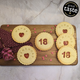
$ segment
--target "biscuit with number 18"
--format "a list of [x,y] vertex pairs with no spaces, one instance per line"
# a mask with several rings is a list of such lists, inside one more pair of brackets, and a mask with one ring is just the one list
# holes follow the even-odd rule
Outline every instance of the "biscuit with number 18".
[[43,33],[38,34],[36,38],[35,39],[35,44],[38,49],[44,51],[51,49],[54,43],[54,40],[52,35],[46,32],[41,32]]
[[58,60],[63,64],[68,65],[74,63],[77,58],[77,53],[75,49],[69,46],[65,46],[61,48],[60,48],[57,54]]

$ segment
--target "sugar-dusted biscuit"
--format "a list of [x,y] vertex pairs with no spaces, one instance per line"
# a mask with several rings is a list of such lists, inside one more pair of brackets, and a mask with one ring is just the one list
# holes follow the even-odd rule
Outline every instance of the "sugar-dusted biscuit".
[[36,51],[33,47],[29,46],[23,46],[18,50],[17,57],[18,61],[22,64],[25,65],[29,65],[33,63],[36,59],[37,55]]
[[64,33],[68,33],[72,35],[74,35],[74,29],[72,25],[70,23],[66,22],[63,22],[59,23],[56,27],[56,32],[57,36],[59,36]]
[[57,54],[58,60],[63,64],[68,65],[74,63],[77,58],[77,53],[75,49],[69,46],[65,46],[61,48],[60,48]]
[[14,28],[12,32],[12,37],[15,42],[19,43],[23,43],[27,41],[31,38],[31,32],[29,28],[25,26],[18,26]]
[[51,49],[54,43],[54,40],[52,35],[46,32],[42,32],[36,36],[35,40],[35,44],[38,49],[44,51]]
[[75,45],[75,40],[73,36],[67,33],[65,34],[60,35],[57,39],[56,44],[56,45],[58,49],[66,45],[68,45],[72,47],[76,46]]

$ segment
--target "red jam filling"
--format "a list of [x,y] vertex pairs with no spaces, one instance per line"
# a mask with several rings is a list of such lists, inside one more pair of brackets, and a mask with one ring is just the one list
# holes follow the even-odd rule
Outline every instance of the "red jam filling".
[[29,54],[27,53],[23,55],[25,56],[23,57],[28,58],[29,56]]
[[19,33],[19,36],[22,37],[24,36],[24,33]]

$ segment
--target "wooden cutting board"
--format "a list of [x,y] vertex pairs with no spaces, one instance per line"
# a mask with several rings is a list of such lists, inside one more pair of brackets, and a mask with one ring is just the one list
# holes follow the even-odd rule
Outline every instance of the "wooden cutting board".
[[[64,65],[60,63],[57,58],[57,53],[58,49],[56,47],[56,42],[57,36],[55,32],[56,26],[54,25],[24,25],[26,26],[31,30],[32,36],[30,40],[31,43],[32,41],[33,46],[36,50],[37,52],[37,56],[36,61],[32,64],[30,65]],[[44,31],[50,33],[52,35],[54,39],[54,44],[52,48],[50,50],[46,51],[41,51],[36,48],[34,41],[35,41],[35,37],[40,33]],[[16,57],[17,52],[16,54],[15,52],[16,60],[10,61],[5,61],[2,59],[0,59],[0,65],[10,66],[14,66],[12,65],[16,66],[23,65],[20,63],[19,62],[17,59],[17,55]],[[15,27],[19,25],[2,25],[1,28],[9,32],[11,32],[14,28]],[[75,48],[77,52],[77,43],[76,30],[75,26],[73,26],[75,31],[74,37],[75,39],[75,43],[76,41]],[[76,60],[73,64],[70,65],[76,65],[78,62],[78,56]],[[45,60],[42,59],[43,56]],[[48,57],[45,56],[46,54],[47,56]],[[51,54],[52,53],[54,54]],[[53,61],[50,61],[51,60]]]

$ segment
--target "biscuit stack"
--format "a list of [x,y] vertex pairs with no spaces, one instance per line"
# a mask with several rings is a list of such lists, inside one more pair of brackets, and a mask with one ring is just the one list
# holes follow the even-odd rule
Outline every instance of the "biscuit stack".
[[59,50],[57,56],[59,61],[63,64],[68,65],[73,63],[73,61],[74,63],[77,57],[77,53],[75,49],[74,50],[75,44],[75,40],[73,36],[74,34],[74,29],[72,25],[70,23],[66,22],[63,22],[59,23],[56,27],[56,33],[58,37],[56,43],[56,45]]

